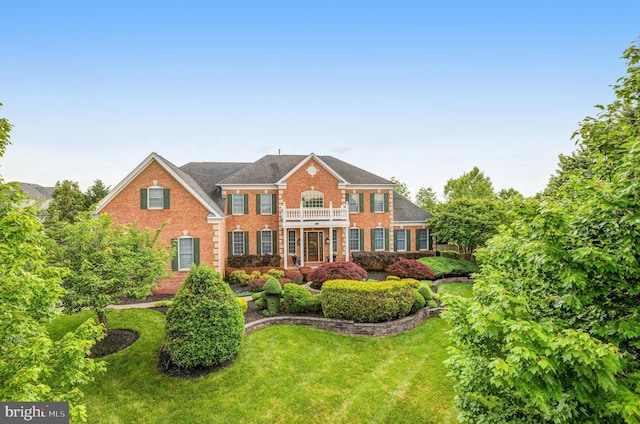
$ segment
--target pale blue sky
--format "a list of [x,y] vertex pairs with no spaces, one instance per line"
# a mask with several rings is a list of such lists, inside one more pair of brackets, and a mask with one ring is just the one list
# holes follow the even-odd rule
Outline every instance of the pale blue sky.
[[392,175],[407,184],[413,196],[420,187],[433,187],[440,195],[446,181],[477,166],[493,180],[495,189],[512,187],[529,196],[543,189],[557,165],[557,156],[575,149],[570,137],[585,116],[597,113],[593,106],[613,100],[611,85],[626,72],[621,54],[640,34],[640,1],[546,1],[310,1],[244,0],[214,1],[0,0],[0,102],[5,103],[0,113],[14,124],[12,144],[0,162],[0,173],[4,178],[50,186],[63,179],[78,181],[84,190],[97,178],[113,187],[153,150],[179,166],[191,161],[254,161],[266,154],[329,154],[389,179]]

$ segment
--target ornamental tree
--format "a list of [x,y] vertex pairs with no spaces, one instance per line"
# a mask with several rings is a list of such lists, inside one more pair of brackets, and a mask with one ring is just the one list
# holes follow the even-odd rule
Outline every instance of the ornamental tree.
[[489,177],[485,176],[476,166],[472,170],[457,178],[453,178],[448,180],[444,188],[444,196],[447,201],[462,199],[494,199],[495,195],[492,183]]
[[623,54],[628,62],[628,74],[614,86],[616,100],[608,106],[599,106],[600,114],[584,120],[575,135],[583,161],[591,164],[587,173],[581,165],[563,170],[561,179],[553,180],[555,196],[524,202],[512,227],[493,238],[481,255],[481,270],[476,276],[473,299],[444,298],[449,310],[443,315],[452,325],[450,356],[447,365],[454,381],[459,418],[465,423],[491,422],[550,423],[640,423],[640,252],[640,169],[640,50],[636,43]]
[[[0,401],[6,402],[65,401],[70,402],[70,413],[72,422],[86,421],[86,409],[79,402],[83,395],[79,387],[93,380],[95,373],[105,369],[103,362],[95,362],[88,357],[91,347],[101,333],[99,327],[91,320],[84,322],[72,333],[68,333],[58,340],[54,340],[48,335],[47,326],[59,313],[57,306],[64,291],[60,284],[65,270],[47,264],[45,250],[46,238],[35,207],[21,207],[26,196],[21,193],[17,184],[6,184],[0,177]],[[6,119],[0,118],[0,157],[4,152],[9,142],[10,124]]]
[[58,265],[71,271],[63,278],[63,286],[67,289],[63,299],[63,305],[65,313],[73,313],[86,308],[93,310],[97,313],[99,321],[107,332],[107,320],[105,309],[107,305],[117,303],[120,296],[141,298],[150,294],[159,279],[168,276],[166,266],[170,258],[170,253],[159,245],[159,235],[162,228],[154,231],[148,229],[141,231],[136,224],[115,224],[107,213],[94,218],[89,213],[85,213],[74,223],[61,223],[49,231],[57,243],[57,248],[52,249],[52,260]]

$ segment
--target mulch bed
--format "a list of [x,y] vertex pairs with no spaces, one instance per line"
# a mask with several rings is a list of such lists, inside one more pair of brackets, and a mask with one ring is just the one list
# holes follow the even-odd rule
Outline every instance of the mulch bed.
[[235,361],[235,356],[220,364],[212,366],[182,367],[174,363],[167,352],[166,353],[163,348],[160,352],[158,363],[158,369],[166,375],[173,377],[177,377],[185,379],[190,379],[200,377],[225,368]]
[[139,335],[136,331],[123,329],[116,329],[112,330],[108,330],[107,335],[101,340],[96,343],[91,349],[91,358],[100,358],[120,351],[130,346],[138,339]]

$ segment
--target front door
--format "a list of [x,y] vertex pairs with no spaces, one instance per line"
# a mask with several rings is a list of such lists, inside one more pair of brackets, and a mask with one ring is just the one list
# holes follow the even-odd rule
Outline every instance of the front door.
[[321,250],[322,246],[321,244],[322,236],[322,232],[307,232],[306,235],[306,251],[307,255],[306,262],[318,262],[320,259],[322,254]]

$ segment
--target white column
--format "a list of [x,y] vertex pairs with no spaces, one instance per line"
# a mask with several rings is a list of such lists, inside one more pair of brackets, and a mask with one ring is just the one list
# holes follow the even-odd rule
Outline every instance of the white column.
[[304,266],[304,229],[302,228],[300,228],[300,253],[299,262],[301,267]]
[[345,230],[346,247],[345,254],[345,259],[348,263],[349,259],[350,250],[349,233],[349,227],[346,227]]

